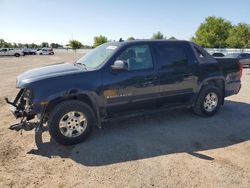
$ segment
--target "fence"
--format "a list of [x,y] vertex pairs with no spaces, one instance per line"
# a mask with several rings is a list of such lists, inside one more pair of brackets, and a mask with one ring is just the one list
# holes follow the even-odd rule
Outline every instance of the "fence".
[[[226,54],[237,53],[250,53],[250,49],[239,49],[223,48],[206,48],[207,51],[211,54],[216,52],[220,52],[226,55]],[[93,49],[79,49],[75,50],[71,49],[54,49],[55,53],[83,53],[85,54],[92,50]]]
[[239,53],[250,53],[250,49],[240,49],[224,48],[206,48],[207,51],[211,54],[216,52],[220,52],[226,55],[226,54]]
[[84,53],[85,54],[92,50],[93,49],[79,49],[75,50],[71,49],[53,49],[55,53]]

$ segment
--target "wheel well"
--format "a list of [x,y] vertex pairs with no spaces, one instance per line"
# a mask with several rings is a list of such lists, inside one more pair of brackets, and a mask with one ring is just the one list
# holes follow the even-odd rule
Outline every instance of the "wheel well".
[[220,79],[215,79],[213,80],[209,80],[204,83],[203,86],[208,85],[213,85],[219,88],[220,89],[222,90],[220,91],[224,91],[225,87],[225,85],[224,80]]
[[219,88],[222,93],[222,104],[224,104],[225,89],[225,83],[223,79],[211,79],[213,80],[209,80],[204,83],[202,87],[206,86],[207,85],[213,85]]
[[46,113],[47,115],[53,110],[55,106],[64,101],[70,100],[74,99],[72,100],[78,100],[83,102],[89,105],[93,111],[95,115],[96,119],[98,117],[97,113],[98,113],[96,108],[95,106],[88,95],[84,94],[80,94],[82,95],[74,95],[66,97],[60,97],[53,100],[49,102],[46,109]]

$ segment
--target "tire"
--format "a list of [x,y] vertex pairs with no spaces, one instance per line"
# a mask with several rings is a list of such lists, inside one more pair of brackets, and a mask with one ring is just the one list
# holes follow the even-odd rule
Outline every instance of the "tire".
[[54,55],[54,52],[51,52],[50,55]]
[[[52,138],[59,143],[63,145],[72,145],[80,143],[84,141],[91,132],[94,125],[95,119],[94,113],[93,112],[91,108],[86,104],[80,101],[74,100],[69,100],[59,104],[54,108],[49,116],[48,124],[49,132]],[[76,121],[79,120],[78,122]]]
[[[194,106],[193,109],[194,113],[195,113],[200,116],[205,117],[209,117],[214,115],[219,110],[222,103],[222,94],[221,90],[217,87],[213,85],[207,85],[202,88],[198,96]],[[216,100],[216,96],[217,98],[217,103]],[[209,99],[209,100],[206,99],[210,98]]]
[[17,53],[13,55],[16,57],[20,57],[20,54]]

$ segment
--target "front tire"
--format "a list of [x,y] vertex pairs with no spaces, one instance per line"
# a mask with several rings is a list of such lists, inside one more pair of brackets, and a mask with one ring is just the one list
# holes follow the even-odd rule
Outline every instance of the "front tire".
[[193,110],[197,115],[205,117],[213,116],[219,110],[222,103],[222,94],[221,90],[217,87],[213,85],[206,85],[208,86],[204,86],[200,92],[195,104],[193,108]]
[[74,100],[70,100],[61,103],[56,106],[53,110],[49,116],[48,125],[50,134],[54,140],[63,145],[72,145],[80,143],[84,141],[91,132],[92,129],[94,125],[95,120],[94,122],[95,117],[93,112],[91,108],[86,104],[80,101]]
[[20,54],[16,53],[15,56],[16,57],[20,57]]

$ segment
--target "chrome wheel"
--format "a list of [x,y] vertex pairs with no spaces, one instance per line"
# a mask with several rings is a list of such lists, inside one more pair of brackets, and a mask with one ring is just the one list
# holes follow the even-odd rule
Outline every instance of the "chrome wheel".
[[59,126],[60,131],[64,136],[69,137],[76,137],[82,134],[85,130],[87,126],[87,120],[85,116],[82,112],[72,111],[66,114],[60,119]]
[[210,94],[209,92],[205,98],[203,107],[205,111],[210,112],[211,112],[217,107],[218,103],[218,97],[216,93],[212,92],[210,92]]

